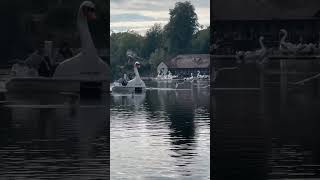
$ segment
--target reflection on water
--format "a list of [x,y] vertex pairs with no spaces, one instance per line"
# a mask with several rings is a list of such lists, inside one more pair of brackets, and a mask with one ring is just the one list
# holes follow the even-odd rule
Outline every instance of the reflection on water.
[[311,178],[320,178],[320,156],[319,131],[320,127],[319,116],[319,99],[308,92],[302,92],[298,94],[289,93],[286,103],[282,102],[278,89],[268,89],[263,96],[257,92],[212,92],[211,102],[212,118],[214,127],[213,132],[215,138],[212,145],[214,149],[213,154],[213,178],[218,179],[267,179],[298,178],[302,179]]
[[77,101],[75,105],[69,106],[66,104],[41,105],[19,100],[19,104],[15,103],[0,105],[1,122],[0,131],[0,155],[1,159],[0,164],[0,175],[1,179],[82,179],[107,179],[109,172],[109,116],[108,105],[109,97],[105,97],[98,99],[82,99]]
[[147,86],[152,88],[146,91],[145,95],[115,95],[111,97],[111,130],[110,134],[111,138],[110,142],[111,148],[111,179],[125,179],[130,176],[133,179],[209,179],[210,175],[210,130],[209,107],[209,91],[205,89],[174,90],[170,85],[163,83],[148,82]]

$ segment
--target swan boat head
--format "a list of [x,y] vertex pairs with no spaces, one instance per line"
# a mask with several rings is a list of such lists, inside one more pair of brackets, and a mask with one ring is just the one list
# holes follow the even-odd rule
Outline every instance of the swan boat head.
[[280,33],[287,34],[287,31],[284,29],[280,29]]
[[263,41],[264,40],[264,36],[260,36],[259,39],[259,41]]
[[140,68],[141,66],[140,62],[136,61],[134,65],[136,68]]
[[94,45],[88,25],[88,21],[96,20],[96,11],[95,4],[90,1],[84,1],[79,8],[77,20],[78,29],[80,37],[81,43],[81,49],[80,53],[71,58],[66,60],[59,64],[55,71],[54,76],[55,78],[70,79],[84,81],[90,81],[109,82],[109,66],[99,57],[96,49]]
[[96,13],[95,13],[96,11],[95,4],[90,1],[85,1],[80,5],[80,9],[79,13],[81,13],[81,15],[85,17],[89,20],[95,20],[96,18]]
[[279,35],[280,35],[282,41],[285,41],[287,37],[288,33],[287,30],[283,29],[280,29]]
[[134,79],[130,80],[127,85],[127,87],[139,87],[144,88],[146,87],[144,82],[143,81],[140,77],[140,75],[138,71],[138,67],[139,69],[141,65],[140,62],[136,61],[134,64],[134,71],[135,75]]

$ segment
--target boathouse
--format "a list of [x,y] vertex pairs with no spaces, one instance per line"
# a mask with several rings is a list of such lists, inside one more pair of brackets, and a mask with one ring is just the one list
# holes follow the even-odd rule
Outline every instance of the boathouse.
[[[228,0],[216,0],[212,5],[213,12],[213,17],[211,18],[214,24],[212,29],[211,36],[214,44],[219,47],[214,50],[213,54],[233,54],[237,51],[243,50],[244,51],[256,49],[260,47],[258,42],[259,36],[265,36],[264,43],[267,47],[278,47],[280,38],[279,30],[283,28],[287,30],[288,34],[287,41],[294,43],[302,42],[303,43],[318,43],[320,40],[320,1],[316,0],[302,1],[293,0],[288,3],[283,3],[282,1],[270,0],[246,0],[242,1]],[[233,3],[233,7],[229,5]]]
[[160,73],[163,74],[167,74],[168,70],[168,66],[163,62],[161,62],[157,67],[157,73],[160,74]]
[[209,75],[210,59],[210,55],[208,54],[182,54],[184,55],[179,55],[167,61],[166,64],[171,72],[176,75],[185,76],[190,76],[191,72],[195,76],[199,70],[202,75]]

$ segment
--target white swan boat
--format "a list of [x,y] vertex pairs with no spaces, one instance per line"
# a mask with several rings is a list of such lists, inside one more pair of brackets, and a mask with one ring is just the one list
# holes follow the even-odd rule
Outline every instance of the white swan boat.
[[160,81],[169,81],[177,78],[179,76],[173,75],[172,74],[169,70],[167,74],[163,73],[158,73],[157,78],[156,76],[155,80]]
[[25,76],[11,76],[5,84],[6,90],[9,92],[21,92],[32,91],[30,92],[39,91],[44,92],[48,91],[61,92],[80,92],[80,89],[84,89],[88,90],[93,89],[98,89],[101,91],[109,91],[109,67],[99,56],[92,40],[88,25],[88,20],[93,20],[96,18],[95,13],[95,5],[89,1],[84,1],[80,6],[78,13],[77,20],[78,28],[80,36],[82,49],[80,53],[75,56],[60,63],[56,69],[53,77],[40,77],[36,75],[31,76],[25,73]]
[[119,83],[115,83],[111,90],[112,92],[119,93],[140,93],[145,92],[146,88],[146,86],[144,82],[140,77],[138,70],[139,67],[140,69],[140,64],[139,62],[135,62],[134,67],[134,72],[135,76],[134,79],[131,80],[125,85]]
[[205,80],[209,79],[209,75],[203,75],[199,74],[201,73],[198,69],[197,74],[197,80]]
[[191,72],[190,77],[188,77],[184,78],[184,81],[192,81],[196,78],[193,76],[193,72],[192,74]]
[[239,63],[240,62],[243,60],[245,61],[243,62],[261,62],[259,63],[264,62],[268,52],[266,47],[265,46],[263,42],[264,38],[265,37],[261,36],[259,38],[259,42],[261,49],[256,50],[252,51],[240,51],[236,52],[236,57]]

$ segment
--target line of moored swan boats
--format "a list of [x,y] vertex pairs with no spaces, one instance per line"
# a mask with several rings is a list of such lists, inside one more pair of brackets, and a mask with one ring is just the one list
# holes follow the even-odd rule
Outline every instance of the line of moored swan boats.
[[[301,43],[303,42],[295,43],[289,42],[287,41],[288,33],[286,29],[280,29],[281,38],[279,42],[279,46],[277,49],[273,48],[267,48],[264,43],[264,36],[259,36],[259,41],[260,49],[255,50],[251,51],[236,51],[236,58],[239,60],[245,60],[249,62],[255,62],[262,63],[266,62],[268,56],[272,54],[285,55],[316,55],[320,54],[320,41],[318,44],[312,43]],[[215,44],[211,46],[214,49],[218,49],[219,45]]]

